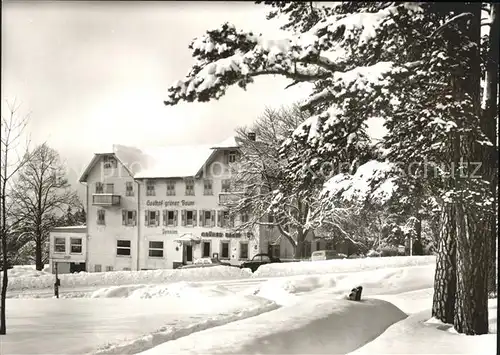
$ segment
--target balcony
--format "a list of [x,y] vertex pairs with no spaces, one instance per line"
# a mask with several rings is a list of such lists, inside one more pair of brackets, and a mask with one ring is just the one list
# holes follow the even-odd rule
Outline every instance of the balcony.
[[92,203],[93,205],[102,206],[119,206],[121,201],[121,196],[119,195],[112,194],[108,194],[102,193],[104,194],[93,194],[92,199]]
[[222,192],[220,193],[219,194],[219,205],[233,205],[237,203],[243,196],[245,192]]

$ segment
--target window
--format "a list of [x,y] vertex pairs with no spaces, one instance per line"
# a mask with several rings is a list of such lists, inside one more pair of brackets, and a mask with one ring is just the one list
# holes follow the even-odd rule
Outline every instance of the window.
[[249,219],[249,217],[247,213],[242,213],[240,217],[241,223],[248,223]]
[[65,238],[60,238],[56,237],[54,241],[54,252],[59,253],[65,253],[65,250],[66,242]]
[[167,191],[167,195],[170,196],[175,196],[175,180],[169,179],[166,183]]
[[196,226],[196,222],[197,212],[196,210],[182,210],[181,219],[182,217],[182,225],[185,226]]
[[145,213],[145,225],[148,227],[158,227],[159,225],[160,219],[160,215],[158,210],[146,210]]
[[210,179],[204,179],[204,195],[211,195],[213,194],[212,187],[212,180]]
[[117,255],[124,256],[130,256],[131,254],[131,244],[130,240],[117,240]]
[[212,227],[215,226],[215,211],[207,210],[204,210],[200,211],[200,226],[208,227]]
[[104,193],[104,184],[101,182],[96,182],[95,185],[95,192],[96,194],[100,194]]
[[109,183],[105,184],[105,193],[109,194],[113,194],[114,192],[114,184],[112,183]]
[[82,254],[82,238],[70,238],[70,253]]
[[248,243],[244,242],[240,242],[239,259],[248,259]]
[[113,271],[113,266],[106,266],[106,271],[109,272]]
[[229,154],[229,158],[228,156],[229,163],[233,163],[236,162],[237,158],[237,152],[235,151],[230,151]]
[[100,264],[96,264],[94,267],[94,271],[97,272],[102,272],[102,268]]
[[163,213],[163,225],[166,226],[177,226],[178,214],[178,212],[173,210],[164,210]]
[[232,219],[230,215],[229,211],[219,211],[218,220],[218,225],[223,228],[232,227]]
[[321,245],[320,241],[316,241],[316,250],[321,250]]
[[194,179],[186,179],[185,182],[185,195],[188,196],[193,196],[195,195],[194,186]]
[[229,259],[230,242],[228,241],[222,241],[221,243],[220,258],[223,259]]
[[203,241],[202,244],[202,257],[210,257],[211,255],[211,242],[209,241]]
[[231,180],[229,179],[223,179],[221,182],[221,191],[224,192],[230,192],[231,186]]
[[147,180],[146,183],[146,195],[149,196],[155,196],[155,188],[154,181],[150,180]]
[[103,167],[106,169],[112,168],[116,168],[117,166],[117,162],[115,158],[111,156],[103,156]]
[[136,211],[128,210],[122,210],[122,225],[129,226],[135,226],[136,224]]
[[105,225],[105,210],[103,209],[99,209],[101,210],[97,210],[97,224],[100,225]]
[[134,196],[134,193],[133,182],[129,181],[130,182],[126,182],[126,196]]
[[163,257],[163,252],[164,242],[162,241],[150,241],[149,244],[149,257]]

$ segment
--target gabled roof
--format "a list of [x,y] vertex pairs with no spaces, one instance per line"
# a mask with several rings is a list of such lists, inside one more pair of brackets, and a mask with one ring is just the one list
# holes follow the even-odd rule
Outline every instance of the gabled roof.
[[134,178],[138,179],[149,178],[163,178],[186,177],[196,176],[206,163],[211,156],[213,152],[208,145],[201,145],[197,146],[174,146],[158,148],[151,148],[143,150],[147,158],[140,171],[134,174]]
[[211,147],[211,149],[222,149],[239,148],[240,146],[240,144],[238,142],[238,138],[234,136],[231,136],[223,141]]
[[107,155],[112,154],[124,167],[134,179],[163,178],[193,177],[198,175],[202,172],[205,165],[211,162],[218,149],[231,148],[238,148],[238,145],[234,137],[230,137],[219,144],[215,146],[209,145],[182,145],[162,147],[141,148],[122,145],[113,145],[113,153],[99,153],[95,154],[92,160],[83,173],[80,182],[85,182],[91,170],[99,160],[102,155]]
[[106,153],[94,153],[94,155],[91,161],[87,166],[79,179],[79,182],[86,182],[87,178],[91,171],[98,162],[102,156],[105,156],[114,155],[114,153],[110,152]]

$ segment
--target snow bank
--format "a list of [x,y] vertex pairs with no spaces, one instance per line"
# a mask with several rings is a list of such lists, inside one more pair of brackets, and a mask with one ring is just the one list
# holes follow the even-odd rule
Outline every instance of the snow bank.
[[194,299],[218,297],[225,297],[232,296],[235,294],[223,286],[217,285],[208,285],[184,282],[180,282],[176,283],[163,285],[137,285],[117,286],[101,289],[94,292],[90,295],[90,298],[131,298],[138,299],[151,298],[174,297],[193,300]]
[[[391,294],[431,288],[433,286],[435,265],[427,265],[425,266],[381,269],[347,274],[332,274],[309,276],[298,276],[279,279],[271,279],[266,282],[247,292],[273,301],[281,305],[293,305],[301,300],[296,296],[305,295],[312,292],[326,294],[333,298],[345,297],[350,292],[352,288],[362,284],[363,288],[363,296],[378,294]],[[431,303],[427,302],[427,306]]]
[[258,278],[287,276],[316,274],[339,273],[353,272],[386,268],[402,267],[435,264],[435,256],[404,256],[400,257],[391,257],[348,259],[340,259],[321,261],[293,263],[276,263],[260,266],[252,276]]
[[15,278],[24,277],[34,277],[47,276],[51,274],[47,272],[47,265],[45,266],[44,271],[40,271],[36,270],[35,265],[16,265],[12,267],[14,268],[8,270],[8,274],[9,282],[13,279]]
[[165,354],[213,354],[217,353],[232,354],[279,354],[346,353],[353,350],[376,337],[392,324],[406,317],[404,313],[390,303],[385,301],[372,299],[359,302],[343,300],[327,300],[310,299],[292,307],[285,307],[252,318],[234,322],[215,328],[192,334],[174,341],[167,342],[140,354],[146,355]]
[[[216,267],[191,269],[170,269],[139,271],[122,271],[95,273],[60,274],[61,288],[68,288],[82,286],[100,286],[140,284],[158,284],[183,281],[197,281],[222,280],[248,278],[251,274],[250,270],[240,269],[235,267],[221,266]],[[47,288],[52,288],[55,279],[54,275],[44,273],[37,277],[29,276],[20,276],[9,280],[8,290],[40,289]]]
[[[491,334],[476,336],[469,336],[457,334],[452,331],[454,327],[438,322],[427,321],[431,315],[431,311],[429,309],[413,314],[408,318],[390,326],[381,336],[350,354],[446,354],[496,354],[496,334]],[[496,329],[496,305],[497,299],[490,303],[490,318],[491,328]]]

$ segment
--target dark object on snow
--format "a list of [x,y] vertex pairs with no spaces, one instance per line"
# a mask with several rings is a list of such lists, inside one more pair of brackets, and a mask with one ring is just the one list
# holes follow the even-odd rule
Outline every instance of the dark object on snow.
[[252,272],[254,272],[262,265],[270,263],[279,263],[282,261],[278,258],[275,258],[270,256],[269,254],[262,253],[260,254],[256,254],[250,261],[244,262],[240,265],[240,268],[250,268]]
[[352,289],[351,292],[348,297],[349,300],[359,301],[361,300],[361,296],[363,288],[362,286],[359,286]]

